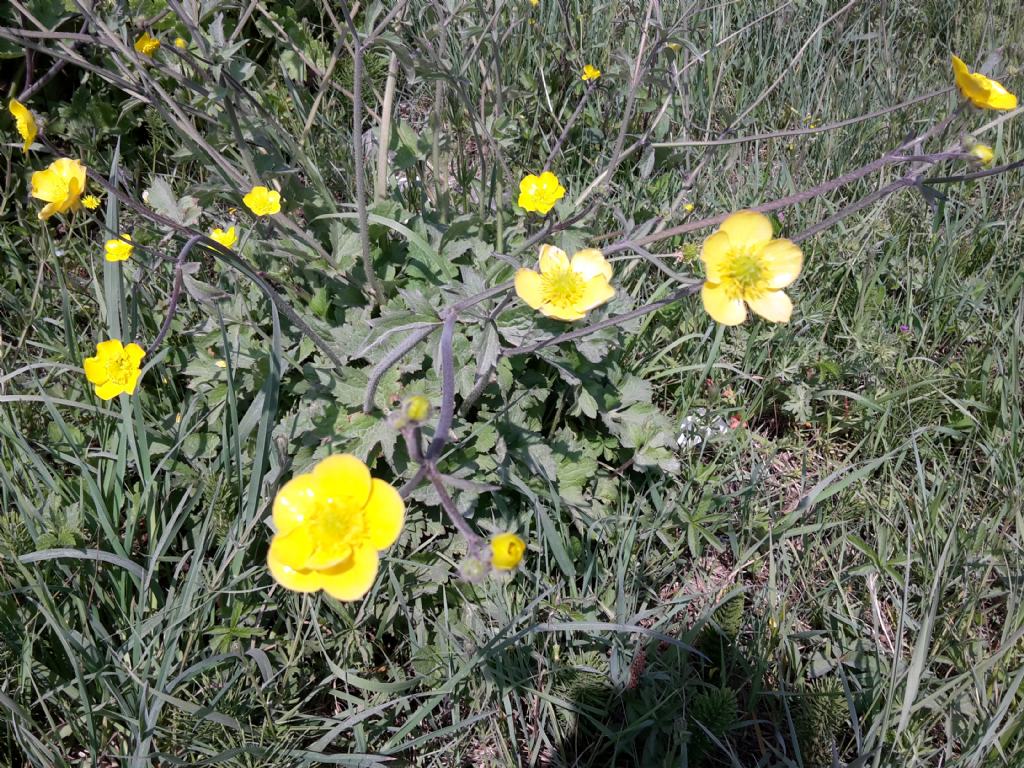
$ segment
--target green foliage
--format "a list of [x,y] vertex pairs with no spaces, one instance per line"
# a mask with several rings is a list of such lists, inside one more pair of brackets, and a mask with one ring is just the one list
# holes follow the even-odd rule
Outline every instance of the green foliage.
[[[515,529],[529,544],[521,570],[469,582],[459,577],[468,552],[429,482],[410,490],[406,525],[363,602],[349,604],[275,588],[265,567],[274,492],[325,455],[348,450],[397,487],[414,477],[417,464],[390,418],[415,394],[434,405],[422,437],[432,439],[443,391],[437,340],[444,312],[536,264],[536,233],[569,252],[674,225],[777,199],[871,162],[953,110],[946,94],[816,133],[746,140],[751,136],[853,119],[949,85],[948,54],[1002,50],[990,67],[1018,94],[1023,19],[1015,2],[823,3],[661,5],[554,3],[411,3],[384,24],[366,53],[364,134],[352,142],[352,42],[338,2],[180,4],[64,3],[23,2],[43,27],[79,44],[74,55],[15,8],[0,3],[0,74],[12,96],[63,56],[69,61],[30,99],[54,153],[81,158],[98,176],[117,179],[121,197],[89,181],[103,207],[40,223],[28,178],[52,159],[44,148],[23,156],[6,113],[1,117],[0,254],[0,765],[206,764],[215,765],[832,765],[1010,765],[1021,749],[1024,610],[1020,607],[1023,289],[1019,174],[943,186],[935,209],[910,188],[807,240],[792,324],[713,325],[695,296],[563,344],[551,339],[669,296],[678,276],[700,278],[701,229],[614,256],[616,298],[572,326],[544,318],[506,291],[461,311],[453,342],[455,418],[439,464],[456,507],[480,535]],[[107,403],[96,398],[79,368],[99,340],[116,336],[148,347],[139,392]],[[385,290],[379,306],[368,303],[354,188],[359,144],[373,190],[390,56],[398,65],[382,195],[368,206],[370,261]],[[792,236],[906,172],[900,164],[774,214],[779,236]],[[153,216],[202,232],[235,224],[241,237],[231,257],[201,245],[182,257],[180,300],[163,344],[149,349],[167,315],[183,235]],[[1019,121],[964,111],[937,145],[976,132],[1010,163],[1024,152]],[[569,192],[545,223],[516,209],[519,177],[542,169],[549,163]],[[250,183],[275,186],[285,202],[283,218],[255,220],[240,202]],[[364,413],[372,373],[415,330],[431,332],[384,374]],[[130,231],[139,247],[123,266],[101,261],[103,240]],[[677,443],[683,418],[728,426],[689,448]],[[398,6],[370,3],[352,21],[367,36]],[[152,61],[132,56],[129,44],[145,26],[164,42]],[[604,71],[576,120],[584,62]],[[941,176],[972,170],[953,159],[920,171]],[[646,48],[631,111],[625,107],[643,36]]]
[[739,716],[736,692],[728,688],[713,688],[708,690],[701,691],[694,696],[690,708],[691,731],[694,735],[693,744],[693,758],[697,763],[708,750],[712,740],[721,742],[725,740],[730,729],[737,723]]
[[832,764],[833,751],[844,728],[848,724],[849,712],[841,681],[836,676],[816,679],[802,688],[795,711],[794,719],[802,757],[807,766],[827,766]]

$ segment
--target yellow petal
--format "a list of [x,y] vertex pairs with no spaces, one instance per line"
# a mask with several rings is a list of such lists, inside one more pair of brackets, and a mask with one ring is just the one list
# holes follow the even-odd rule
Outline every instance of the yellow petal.
[[492,565],[499,570],[509,570],[515,568],[520,562],[525,551],[525,542],[514,533],[506,532],[494,536],[490,544]]
[[968,74],[969,70],[965,62],[956,55],[952,55],[952,64],[954,71],[954,76],[959,77]]
[[789,322],[793,307],[791,300],[783,291],[771,291],[755,299],[746,300],[752,311],[772,322],[783,323]]
[[306,473],[295,476],[278,491],[274,501],[272,514],[274,523],[279,533],[287,533],[303,523],[316,508],[316,492],[317,484],[312,474]]
[[603,274],[587,281],[584,285],[584,291],[579,301],[575,304],[574,309],[584,312],[592,309],[605,303],[615,296],[615,291]]
[[989,82],[990,88],[987,101],[989,108],[997,110],[1007,110],[1016,109],[1018,102],[1017,97],[1008,91],[999,82],[990,80]]
[[517,270],[515,277],[515,289],[518,296],[529,306],[534,309],[539,309],[543,303],[543,284],[540,274],[532,270],[521,268]]
[[37,217],[40,220],[45,220],[49,218],[54,214],[58,212],[58,207],[56,203],[49,203],[40,210]]
[[762,252],[762,263],[766,273],[766,278],[770,287],[774,289],[784,288],[794,282],[801,272],[803,261],[803,255],[801,249],[788,239],[777,239],[769,243]]
[[99,357],[84,358],[83,365],[87,379],[90,383],[97,384],[101,384],[107,381],[108,376],[105,363],[101,361]]
[[9,103],[9,109],[16,122],[16,129],[24,141],[23,152],[27,154],[38,133],[38,127],[34,116],[30,110],[24,105],[15,99],[11,99]]
[[326,502],[334,501],[343,505],[361,508],[365,506],[370,495],[371,487],[371,475],[365,464],[355,456],[348,454],[337,454],[328,457],[319,462],[313,470],[313,476],[317,485],[316,492]]
[[732,214],[720,225],[719,230],[727,233],[733,247],[743,249],[757,246],[766,243],[772,239],[773,231],[770,219],[761,213],[747,210],[743,210]]
[[571,260],[571,269],[581,275],[586,281],[598,275],[603,275],[606,280],[611,280],[613,273],[612,265],[605,259],[601,251],[597,249],[584,249],[575,253]]
[[573,321],[578,320],[584,317],[585,313],[576,310],[572,308],[562,308],[546,303],[541,306],[539,310],[542,314],[550,318],[566,321]]
[[121,341],[117,339],[111,339],[97,343],[97,356],[101,358],[107,358],[121,355],[124,349]]
[[742,299],[731,299],[723,286],[717,284],[705,283],[701,293],[703,304],[706,311],[714,320],[722,324],[731,326],[741,324],[746,318],[746,310]]
[[364,546],[355,550],[352,557],[344,564],[319,572],[321,588],[337,600],[350,601],[361,599],[372,588],[378,569],[378,553],[372,546]]
[[96,395],[104,400],[109,400],[115,397],[123,391],[124,391],[122,386],[111,380],[98,385],[95,388]]
[[717,231],[704,240],[700,257],[705,266],[707,282],[717,283],[722,280],[730,257],[731,241],[729,234],[723,231]]
[[237,240],[236,228],[232,226],[226,231],[220,228],[215,229],[210,233],[210,238],[219,244],[227,248],[232,248]]
[[532,174],[528,174],[521,180],[519,185],[520,193],[530,195],[536,194],[540,183],[538,177]]
[[278,533],[272,538],[270,551],[278,561],[294,568],[303,568],[315,551],[317,543],[312,537],[309,527],[301,525],[284,534]]
[[67,165],[67,172],[71,178],[75,186],[71,188],[74,194],[81,195],[85,191],[87,180],[87,169],[80,161],[65,158]]
[[316,591],[321,588],[321,578],[319,573],[315,571],[303,570],[293,568],[276,557],[272,547],[268,552],[267,561],[272,577],[285,588],[294,591],[307,593]]
[[364,510],[364,518],[370,543],[379,551],[392,545],[400,535],[404,519],[405,505],[397,490],[385,481],[373,478],[370,497]]
[[105,259],[109,262],[124,261],[131,257],[134,247],[131,243],[131,237],[127,234],[122,234],[120,238],[106,241],[105,246]]
[[84,188],[82,183],[75,177],[68,178],[68,192],[63,202],[58,203],[59,211],[63,213],[73,209],[77,210],[80,204],[80,197]]
[[543,274],[554,271],[561,271],[570,268],[570,262],[566,253],[561,249],[551,245],[545,244],[540,247],[539,263],[540,271]]
[[123,390],[126,394],[131,395],[135,393],[141,373],[141,371],[135,370],[129,377],[123,386]]
[[126,354],[133,365],[138,366],[145,354],[144,349],[137,344],[133,342],[124,346],[124,353]]
[[63,200],[67,191],[67,185],[58,172],[52,167],[34,172],[31,178],[31,193],[33,197],[51,203]]

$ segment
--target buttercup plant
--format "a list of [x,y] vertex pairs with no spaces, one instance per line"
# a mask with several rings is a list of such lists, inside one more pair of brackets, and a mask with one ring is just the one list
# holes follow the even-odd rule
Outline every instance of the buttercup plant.
[[117,262],[124,261],[130,258],[134,248],[130,234],[122,233],[119,238],[107,240],[104,247],[105,253],[105,260],[109,262]]
[[[482,394],[498,359],[514,357],[571,342],[653,312],[700,291],[705,310],[716,321],[728,326],[743,323],[747,307],[771,322],[789,322],[793,304],[783,290],[797,280],[803,265],[803,251],[795,244],[863,207],[862,202],[852,203],[823,222],[788,239],[774,237],[771,222],[764,214],[834,190],[889,164],[910,161],[902,154],[943,130],[943,124],[926,131],[879,160],[816,187],[748,210],[697,220],[642,235],[629,234],[601,250],[588,247],[571,256],[550,242],[540,244],[538,270],[518,268],[514,279],[459,301],[440,312],[439,323],[417,329],[371,371],[363,409],[372,410],[376,390],[385,373],[439,326],[442,330],[439,352],[442,392],[433,438],[424,446],[421,431],[432,409],[424,398],[412,398],[390,422],[404,435],[409,455],[419,468],[397,494],[406,498],[423,479],[429,480],[449,518],[469,543],[469,557],[503,570],[519,545],[494,550],[469,526],[444,487],[455,481],[438,468],[455,416],[453,343],[458,324],[475,305],[514,290],[522,301],[546,317],[567,322],[578,321],[615,296],[609,254],[630,250],[649,260],[657,259],[645,249],[651,244],[719,223],[718,230],[705,239],[700,258],[706,271],[704,281],[677,277],[680,287],[669,297],[544,340],[505,349],[478,371],[476,384],[463,403],[464,411]],[[277,581],[302,591],[323,590],[342,599],[354,599],[367,590],[377,567],[365,543],[338,544],[339,551],[362,552],[357,560],[333,559],[330,563],[294,541],[309,542],[286,525],[281,529],[268,561]],[[133,204],[142,217],[190,236],[175,263],[175,284],[168,311],[153,346],[158,347],[166,336],[178,306],[187,254],[200,241],[213,247],[213,253],[249,277],[330,360],[337,360],[327,343],[294,313],[266,281],[244,266],[231,250],[237,239],[234,227],[214,229],[208,236]],[[33,177],[33,194],[48,202],[39,218],[79,207],[87,170],[77,161],[61,159]],[[550,169],[521,179],[518,203],[522,209],[546,216],[565,195],[565,189]],[[964,71],[954,60],[958,86],[971,101],[1002,109],[1009,97],[998,83]],[[257,184],[242,197],[245,205],[257,218],[281,213],[281,193]],[[351,511],[321,518],[319,532],[335,525],[339,543],[365,529],[357,513]],[[588,86],[548,158],[549,166],[577,120],[601,72],[588,64],[582,76]],[[969,156],[964,144],[949,151],[913,156],[914,169]],[[928,183],[919,169],[865,199],[871,201],[904,187]],[[560,224],[550,224],[520,245],[519,254],[576,220],[575,216]],[[111,363],[115,385],[127,392],[129,355]],[[109,243],[108,258],[124,259],[132,252],[126,237]],[[363,258],[368,280],[377,280],[364,241]],[[391,544],[379,536],[367,540],[379,550]],[[156,51],[153,42],[140,38],[143,53]],[[357,200],[363,234],[365,201]],[[287,525],[304,530],[296,516]],[[99,356],[89,367],[98,376]],[[379,287],[369,293],[378,301],[381,297]],[[494,541],[518,543],[519,537]]]
[[974,106],[981,109],[988,109],[1004,111],[1016,108],[1018,99],[1000,83],[987,77],[981,73],[971,72],[965,62],[953,54],[952,63],[956,85],[961,94]]
[[565,252],[553,245],[542,245],[540,251],[539,272],[528,269],[519,269],[515,276],[515,290],[519,297],[532,308],[551,318],[567,321],[583,319],[587,312],[608,301],[616,294],[610,282],[614,271],[598,249],[587,249],[577,252],[570,260]]
[[[793,542],[774,533],[830,529],[788,497],[762,509],[756,484],[722,469],[741,453],[758,463],[770,438],[758,417],[775,408],[779,429],[815,431],[817,409],[830,409],[832,433],[854,432],[858,403],[885,408],[832,382],[839,357],[823,351],[823,305],[849,301],[851,284],[889,312],[882,333],[924,360],[928,302],[947,301],[905,277],[893,254],[825,252],[820,233],[904,189],[920,193],[935,215],[918,223],[995,242],[1007,229],[943,190],[1020,169],[1008,88],[941,52],[921,77],[947,77],[940,89],[849,117],[862,101],[832,89],[849,71],[807,84],[808,60],[837,48],[872,83],[879,69],[854,49],[875,47],[873,14],[844,26],[853,3],[822,11],[820,25],[749,51],[782,55],[735,74],[752,38],[772,40],[769,24],[798,27],[801,13],[783,4],[747,26],[732,23],[752,3],[703,9],[647,2],[600,28],[582,7],[579,19],[558,17],[569,7],[397,3],[315,3],[297,9],[171,6],[129,14],[79,2],[54,25],[19,9],[0,39],[26,46],[25,85],[10,104],[11,188],[26,184],[43,205],[9,196],[32,269],[4,285],[69,286],[41,333],[25,326],[25,349],[74,349],[0,374],[8,404],[10,382],[33,380],[19,407],[55,421],[45,440],[0,441],[5,462],[23,450],[47,487],[41,499],[9,495],[30,523],[31,544],[7,561],[9,530],[0,524],[5,569],[32,577],[9,591],[9,609],[39,624],[39,647],[87,649],[84,666],[17,646],[48,687],[9,705],[15,734],[61,734],[61,753],[33,755],[40,766],[129,744],[135,763],[177,751],[176,722],[203,721],[183,740],[214,762],[346,759],[343,750],[480,760],[439,741],[481,722],[434,709],[478,690],[542,725],[560,700],[591,708],[559,687],[587,647],[589,668],[621,705],[661,719],[666,698],[699,702],[644,742],[647,759],[671,742],[698,761],[747,725],[770,722],[752,694],[733,690],[745,639],[760,635],[733,592],[757,591],[759,574],[740,571]],[[887,569],[850,600],[858,650],[876,643],[891,660],[912,636],[928,650],[928,578],[903,593],[926,603],[898,605]],[[689,646],[691,618],[725,627],[719,608],[697,606],[698,582],[678,573],[720,547],[734,572],[710,593],[729,606],[728,641]],[[808,662],[779,569],[763,624],[797,663],[770,658],[763,677],[790,684]],[[61,90],[40,91],[65,64],[97,107],[95,127],[64,106],[41,135],[30,110]],[[862,670],[830,692],[843,721],[828,736],[859,743],[875,737],[919,746],[905,727],[845,729]],[[722,444],[677,448],[675,410],[704,407],[724,424]],[[828,485],[829,456],[812,453],[793,481],[809,507]],[[889,209],[829,242],[872,249],[893,230]],[[49,513],[96,508],[81,535],[44,538]],[[979,432],[1004,417],[996,406],[982,418],[939,427],[940,438]],[[967,308],[1007,262],[995,246]],[[717,519],[736,515],[751,524],[723,546]],[[781,729],[768,738],[777,760],[800,762]],[[925,120],[912,108],[953,102],[956,88],[967,102]],[[147,244],[128,270],[102,263],[133,256],[130,232]],[[842,46],[818,45],[832,21],[843,21]],[[633,736],[635,720],[617,713],[605,730]],[[77,350],[76,325],[98,342],[94,356]],[[251,755],[220,747],[239,730]],[[657,569],[628,558],[665,549]],[[91,579],[104,586],[77,603],[75,588]],[[266,711],[246,712],[237,681]],[[71,701],[85,713],[68,724],[59,709]],[[921,484],[943,474],[919,460]],[[59,580],[61,599],[46,594],[44,576]],[[892,628],[893,605],[915,620]],[[909,694],[904,717],[925,718]],[[915,424],[914,457],[929,435]],[[717,378],[734,369],[736,392]],[[716,693],[695,700],[693,684]]]
[[34,114],[23,104],[15,99],[11,99],[9,103],[9,110],[12,116],[15,118],[17,131],[24,141],[23,148],[24,153],[27,155],[38,134],[38,125]]
[[151,58],[156,54],[162,44],[159,39],[150,35],[148,32],[143,32],[136,40],[134,44],[134,48],[138,53]]
[[81,206],[81,197],[86,187],[86,168],[78,159],[60,158],[51,163],[46,169],[33,173],[31,180],[31,195],[48,203],[38,213],[39,220],[45,220],[58,213],[74,212]]
[[260,185],[254,187],[244,196],[243,201],[247,208],[254,214],[259,217],[269,216],[280,212],[281,208],[281,198],[279,192],[272,190],[265,186]]
[[83,364],[87,380],[94,385],[96,395],[104,400],[109,400],[120,394],[131,395],[135,393],[141,373],[140,365],[145,352],[139,345],[132,343],[125,345],[118,338],[99,342],[96,346],[96,355],[85,359]]
[[276,495],[273,506],[273,519],[276,529],[267,557],[268,567],[275,580],[288,589],[300,592],[324,591],[339,601],[360,600],[372,586],[378,570],[378,552],[391,546],[401,533],[405,512],[404,502],[396,490],[384,481],[372,477],[366,465],[353,455],[333,455],[321,461],[310,472],[294,476]]
[[546,215],[565,194],[566,190],[561,184],[555,174],[549,171],[545,171],[538,175],[529,174],[520,181],[518,203],[520,207],[527,211]]

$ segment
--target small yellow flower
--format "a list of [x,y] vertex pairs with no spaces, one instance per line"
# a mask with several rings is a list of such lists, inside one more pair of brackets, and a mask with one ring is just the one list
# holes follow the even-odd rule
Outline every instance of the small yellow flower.
[[981,165],[986,166],[991,165],[994,159],[994,151],[989,145],[983,144],[976,144],[970,149],[970,153]]
[[39,220],[45,220],[56,213],[65,213],[79,208],[86,183],[86,168],[80,161],[67,158],[59,158],[51,163],[46,169],[33,173],[31,180],[31,195],[47,203],[38,214]]
[[1017,108],[1017,97],[1006,90],[1002,84],[979,73],[971,73],[966,63],[953,54],[952,59],[955,81],[960,93],[976,107],[1003,111]]
[[94,210],[98,208],[101,203],[100,199],[94,195],[86,195],[81,198],[81,204],[86,208],[90,210]]
[[685,212],[689,213],[693,211],[695,207],[693,203],[691,202],[687,202],[683,207]]
[[524,209],[546,215],[564,195],[566,190],[560,183],[556,175],[549,171],[545,171],[538,176],[530,174],[523,178],[520,183],[520,193],[517,204]]
[[209,234],[209,238],[228,249],[232,248],[237,241],[236,227],[231,226],[226,231],[220,228],[216,228]]
[[421,423],[425,421],[429,418],[431,407],[429,399],[421,395],[415,395],[408,398],[405,404],[405,414],[409,421],[415,423]]
[[539,0],[529,0],[531,6],[536,7],[539,5]]
[[746,319],[746,304],[756,313],[773,322],[789,322],[792,310],[792,302],[782,289],[796,280],[802,268],[803,254],[798,246],[786,239],[774,239],[771,221],[761,213],[745,210],[731,215],[704,241],[700,257],[705,266],[707,276],[702,291],[704,308],[713,319],[725,325],[738,325]]
[[331,455],[321,461],[308,473],[297,475],[281,488],[274,501],[272,513],[277,533],[273,536],[267,557],[268,567],[274,579],[285,588],[300,592],[323,590],[336,599],[346,601],[358,600],[371,589],[378,570],[378,552],[392,545],[400,535],[404,521],[405,505],[397,490],[383,480],[372,478],[366,465],[354,455]]
[[581,78],[584,81],[597,80],[602,74],[600,70],[589,64],[584,66]]
[[276,214],[281,211],[280,198],[280,194],[275,190],[271,190],[264,186],[255,186],[243,197],[243,202],[249,209],[253,213],[258,216],[263,216]]
[[134,43],[134,47],[137,52],[148,57],[153,57],[160,47],[161,44],[158,38],[150,36],[148,32],[144,32]]
[[134,342],[123,346],[121,340],[111,339],[97,344],[96,356],[85,359],[83,363],[87,379],[95,388],[96,395],[104,400],[109,400],[121,393],[131,394],[135,392],[140,374],[140,363],[146,352]]
[[105,244],[105,259],[109,262],[115,262],[124,261],[130,258],[134,248],[130,234],[121,233],[120,238],[107,240]]
[[528,305],[548,317],[566,321],[582,319],[588,311],[608,301],[616,294],[609,282],[613,273],[612,266],[598,249],[586,249],[575,253],[571,260],[563,250],[550,245],[544,245],[540,247],[539,272],[523,268],[517,271],[514,282],[517,295]]
[[497,570],[511,570],[518,566],[524,554],[526,546],[524,541],[514,533],[506,532],[494,536],[490,542],[491,552],[491,563]]
[[675,53],[678,53],[681,49],[682,46],[678,43],[673,42],[669,42],[664,45]]
[[9,111],[15,119],[16,129],[24,141],[23,152],[27,154],[38,133],[38,125],[34,115],[25,105],[15,99],[11,99],[9,103]]
[[181,49],[186,49],[188,46],[188,42],[184,38],[180,37],[176,37],[174,44],[176,48]]
[[221,369],[227,369],[227,364],[226,360],[222,359],[215,360],[215,366]]

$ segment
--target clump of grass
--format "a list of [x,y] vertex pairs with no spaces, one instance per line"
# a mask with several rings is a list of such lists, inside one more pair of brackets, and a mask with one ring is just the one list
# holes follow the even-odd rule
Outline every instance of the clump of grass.
[[[606,246],[790,194],[871,162],[955,109],[947,93],[894,109],[903,100],[949,86],[948,53],[986,62],[1018,93],[1022,18],[1015,3],[800,4],[741,2],[703,7],[403,3],[353,19],[365,51],[363,134],[393,123],[379,199],[369,205],[364,246],[357,208],[356,159],[377,182],[373,141],[352,140],[353,38],[338,4],[313,0],[293,9],[220,7],[193,19],[157,6],[99,17],[83,6],[55,15],[0,8],[1,74],[13,96],[42,83],[27,102],[48,119],[41,144],[25,157],[2,118],[0,321],[0,764],[45,766],[203,762],[213,765],[521,765],[801,764],[987,765],[1019,754],[1024,621],[1020,604],[1021,370],[1019,174],[905,189],[809,238],[790,325],[714,326],[696,301],[678,301],[627,325],[513,358],[498,355],[560,333],[500,299],[474,305],[451,342],[456,410],[441,464],[456,508],[478,532],[519,529],[530,545],[517,574],[469,584],[457,577],[467,547],[446,522],[434,485],[410,492],[405,531],[360,604],[281,592],[266,574],[269,504],[282,483],[329,452],[351,451],[400,486],[417,464],[382,414],[416,393],[440,404],[446,385],[432,337],[386,371],[364,414],[368,378],[409,330],[441,325],[437,311],[504,280],[537,257],[522,245],[546,225],[514,208],[518,178],[549,163],[568,189],[549,238],[566,250]],[[147,352],[143,390],[129,400],[98,401],[78,368],[100,338],[155,339],[174,288],[179,242],[151,219],[155,210],[203,231],[236,222],[244,239],[235,262],[202,247],[192,250],[165,345]],[[697,231],[615,255],[616,315],[676,290],[678,276],[701,276]],[[98,212],[39,223],[26,180],[54,154],[83,157],[96,174],[119,181]],[[776,213],[779,235],[796,234],[902,175],[889,167]],[[1018,122],[962,113],[956,130],[976,132],[1011,163],[1024,153]],[[288,221],[254,221],[240,205],[240,182],[252,177],[281,187]],[[696,412],[730,426],[698,446],[677,448],[678,423]],[[118,268],[99,260],[104,238],[132,230],[138,258]],[[120,51],[145,25],[165,42],[152,61]],[[575,120],[584,62],[604,71]],[[383,110],[392,53],[398,66],[390,115]],[[384,287],[375,305],[363,293],[371,269]]]

